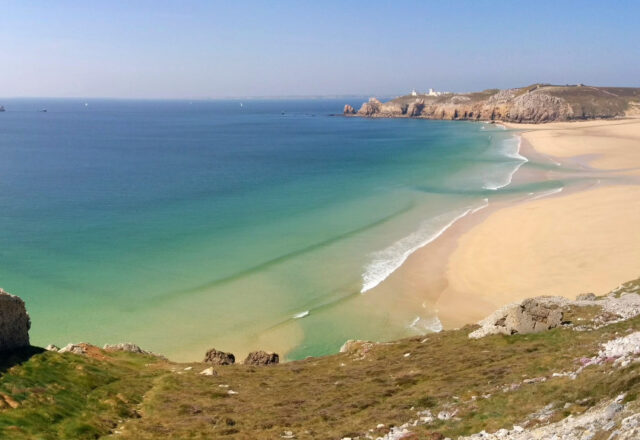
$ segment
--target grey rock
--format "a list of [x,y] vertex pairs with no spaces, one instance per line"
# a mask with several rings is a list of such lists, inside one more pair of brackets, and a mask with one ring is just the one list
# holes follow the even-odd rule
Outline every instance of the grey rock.
[[256,351],[248,354],[248,355],[244,361],[244,365],[254,365],[259,366],[275,364],[279,364],[279,355],[275,353],[262,351]]
[[616,415],[617,414],[623,410],[623,405],[619,403],[614,402],[605,408],[604,413],[605,418],[609,419],[613,419]]
[[541,299],[525,299],[521,304],[513,304],[502,308],[480,322],[481,328],[473,332],[468,336],[471,338],[479,338],[491,334],[504,334],[508,335],[536,333],[554,328],[561,325],[563,316],[562,308],[558,305],[552,302]]
[[60,353],[71,353],[81,355],[87,354],[86,353],[85,347],[83,346],[87,344],[80,343],[82,344],[75,344],[69,343],[64,347],[57,351]]
[[48,351],[52,351],[57,352],[61,349],[60,348],[53,344],[50,344],[46,347],[44,348]]
[[214,349],[210,349],[206,354],[203,362],[210,363],[217,365],[233,365],[235,362],[235,356],[231,353],[227,353]]
[[597,297],[594,293],[585,293],[578,295],[576,298],[577,301],[594,301],[598,298]]
[[352,355],[356,355],[364,357],[367,353],[373,349],[376,344],[374,342],[359,340],[348,340],[340,347],[340,353],[346,353]]
[[105,344],[103,348],[106,351],[112,351],[110,352],[119,351],[142,354],[148,354],[150,353],[142,349],[138,345],[131,343],[120,343],[115,345]]
[[0,288],[0,351],[10,350],[30,346],[29,339],[30,319],[23,300],[16,296],[9,294]]

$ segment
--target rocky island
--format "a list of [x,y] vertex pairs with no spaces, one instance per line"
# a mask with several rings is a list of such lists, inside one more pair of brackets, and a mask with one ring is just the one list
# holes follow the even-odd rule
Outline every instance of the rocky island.
[[620,117],[627,115],[640,114],[640,88],[612,87],[597,87],[581,85],[565,86],[542,84],[536,84],[526,87],[511,89],[490,89],[479,92],[465,93],[422,94],[414,93],[383,102],[373,97],[356,111],[351,105],[345,105],[343,114],[349,116],[393,118],[404,117],[429,119],[487,121],[498,120],[508,122],[533,123]]
[[640,279],[622,284],[606,295],[582,294],[574,301],[561,297],[537,297],[503,307],[476,325],[391,342],[347,341],[339,354],[279,364],[275,353],[254,352],[239,366],[233,354],[211,349],[201,363],[177,363],[128,343],[98,347],[85,343],[44,349],[29,346],[27,331],[29,323],[23,301],[4,292],[0,293],[0,439],[147,439],[172,438],[396,440],[488,439],[492,440],[569,439],[609,439],[628,440],[640,438]]

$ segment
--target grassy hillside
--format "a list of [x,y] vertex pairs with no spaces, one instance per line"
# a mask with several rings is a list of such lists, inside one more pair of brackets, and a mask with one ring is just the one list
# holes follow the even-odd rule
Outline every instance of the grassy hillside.
[[[546,407],[545,423],[583,412],[604,400],[624,392],[632,408],[640,390],[640,363],[618,368],[609,363],[587,367],[574,381],[568,376],[553,377],[553,373],[576,371],[581,358],[596,355],[602,342],[640,329],[640,317],[590,331],[574,331],[570,325],[534,335],[493,336],[471,341],[467,336],[472,327],[384,344],[363,344],[353,352],[265,367],[236,365],[216,367],[213,377],[199,374],[208,364],[178,364],[148,355],[106,352],[94,348],[86,355],[31,351],[4,363],[16,363],[0,376],[0,438],[23,439],[67,439],[118,438],[123,439],[186,438],[273,439],[282,436],[301,439],[335,439],[385,435],[390,427],[417,420],[429,410],[434,416],[433,421],[410,428],[421,439],[437,433],[450,437],[525,423],[529,427],[542,422],[530,416]],[[584,325],[598,315],[593,307],[581,307],[566,314],[565,319]],[[640,284],[636,282],[626,286],[632,290]]]

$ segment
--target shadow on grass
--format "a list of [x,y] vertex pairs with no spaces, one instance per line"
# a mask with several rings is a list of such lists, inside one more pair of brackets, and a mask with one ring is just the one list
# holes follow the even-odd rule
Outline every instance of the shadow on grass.
[[0,352],[0,376],[9,369],[14,366],[23,363],[27,361],[33,356],[41,353],[47,351],[44,349],[39,347],[29,346],[30,347],[25,347],[8,351],[4,351]]

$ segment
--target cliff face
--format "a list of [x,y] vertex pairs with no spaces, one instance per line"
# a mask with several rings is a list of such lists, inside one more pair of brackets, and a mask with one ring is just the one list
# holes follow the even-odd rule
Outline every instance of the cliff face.
[[512,122],[523,122],[538,123],[579,119],[612,118],[632,113],[640,100],[640,89],[628,88],[602,88],[586,86],[562,86],[534,85],[529,87],[502,90],[494,89],[471,93],[435,96],[421,95],[400,97],[384,103],[373,97],[355,113],[350,106],[346,106],[344,114],[349,116],[374,117],[409,117],[431,119],[466,120],[498,120]]
[[19,297],[11,295],[0,288],[0,352],[29,346],[29,336],[30,320],[26,310],[24,302]]

